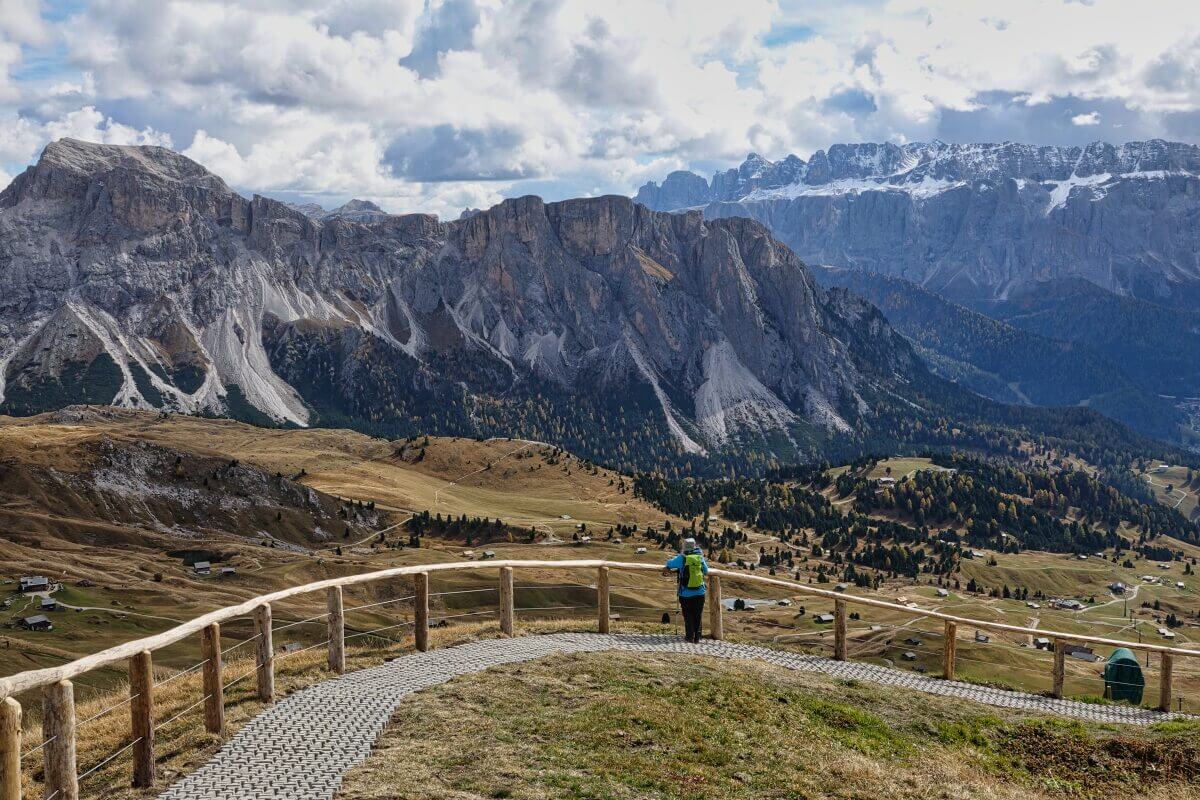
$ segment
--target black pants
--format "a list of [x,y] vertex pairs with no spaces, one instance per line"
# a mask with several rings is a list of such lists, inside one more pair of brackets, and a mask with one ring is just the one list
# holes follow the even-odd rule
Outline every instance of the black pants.
[[704,594],[696,596],[679,598],[685,625],[685,641],[699,643],[701,635],[701,625],[705,598]]

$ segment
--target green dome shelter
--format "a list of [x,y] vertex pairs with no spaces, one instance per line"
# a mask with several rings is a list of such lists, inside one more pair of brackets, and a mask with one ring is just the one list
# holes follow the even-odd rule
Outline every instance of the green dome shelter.
[[1141,667],[1135,654],[1126,648],[1118,648],[1111,655],[1106,663],[1104,672],[1106,697],[1113,700],[1126,700],[1135,705],[1142,703],[1145,681]]

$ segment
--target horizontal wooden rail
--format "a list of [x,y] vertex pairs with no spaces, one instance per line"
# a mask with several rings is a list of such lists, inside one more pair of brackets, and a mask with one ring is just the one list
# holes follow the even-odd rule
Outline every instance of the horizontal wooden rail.
[[216,610],[159,634],[119,645],[67,664],[26,672],[0,679],[0,698],[6,697],[73,678],[90,671],[124,661],[143,650],[155,651],[183,640],[214,624],[249,615],[260,605],[333,588],[359,585],[426,572],[430,573],[457,570],[487,570],[501,567],[528,568],[596,569],[603,565],[627,570],[660,571],[662,565],[624,563],[595,560],[546,561],[540,560],[497,560],[476,562],[452,562],[402,567],[329,579],[286,589],[257,597],[240,604]]
[[[471,571],[501,569],[597,569],[603,567],[616,570],[661,572],[662,565],[600,560],[497,560],[475,562],[450,562],[409,566],[329,579],[289,588],[254,598],[238,605],[216,610],[159,634],[125,643],[63,665],[24,672],[0,679],[0,698],[70,680],[87,672],[124,661],[143,651],[156,651],[230,619],[250,615],[261,605],[334,588],[360,585],[399,577],[446,571]],[[1154,644],[1130,642],[1085,634],[1060,632],[974,619],[825,589],[755,573],[712,568],[709,574],[737,581],[744,581],[783,588],[797,594],[805,594],[856,605],[888,610],[903,614],[941,620],[988,630],[1059,639],[1066,641],[1128,648],[1139,651],[1187,657],[1200,657],[1200,651]]]
[[[984,629],[1063,640],[1075,643],[1088,643],[1127,648],[1147,652],[1196,657],[1200,657],[1200,650],[1173,647],[1148,643],[1130,642],[1085,634],[1060,632],[1047,629],[1025,627],[958,616],[918,607],[914,608],[905,605],[823,589],[771,577],[711,568],[710,573],[789,589],[795,592],[823,597],[833,600],[843,600],[848,603],[891,610],[915,616],[941,620]],[[610,564],[616,569],[622,564]]]
[[[502,634],[513,634],[513,569],[596,570],[598,628],[603,633],[610,627],[610,570],[660,572],[662,565],[597,560],[492,560],[418,565],[324,580],[260,596],[241,604],[220,609],[156,635],[119,645],[61,666],[28,671],[0,680],[0,800],[20,800],[21,707],[11,696],[41,687],[44,701],[43,738],[45,792],[56,800],[75,800],[78,796],[75,739],[76,725],[72,679],[84,673],[129,659],[133,786],[147,788],[155,783],[152,653],[197,633],[201,633],[204,719],[206,731],[220,736],[225,728],[221,624],[235,618],[253,615],[256,631],[257,698],[268,703],[274,698],[274,657],[271,603],[296,596],[325,591],[328,640],[305,649],[328,646],[328,669],[337,674],[345,671],[345,613],[342,588],[411,575],[415,585],[413,632],[417,650],[428,650],[430,576],[431,572],[499,570],[499,623]],[[1175,656],[1200,657],[1200,651],[990,622],[820,588],[770,576],[715,568],[708,571],[710,636],[723,638],[722,579],[776,587],[794,594],[830,599],[834,606],[834,659],[848,659],[847,609],[851,604],[944,621],[943,677],[953,679],[958,625],[1015,634],[1049,637],[1054,641],[1053,695],[1060,698],[1064,692],[1066,644],[1070,642],[1110,645],[1162,655],[1159,709],[1169,710],[1172,698],[1172,676]]]

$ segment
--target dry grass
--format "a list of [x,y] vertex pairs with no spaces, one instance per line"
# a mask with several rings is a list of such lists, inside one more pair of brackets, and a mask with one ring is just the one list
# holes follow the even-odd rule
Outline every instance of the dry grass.
[[637,522],[660,522],[667,517],[650,505],[617,490],[618,473],[603,469],[585,469],[583,463],[569,454],[553,455],[550,448],[521,440],[497,439],[482,441],[457,437],[419,437],[416,443],[392,442],[341,429],[274,430],[231,421],[110,409],[96,409],[81,421],[68,424],[53,423],[53,414],[30,418],[0,418],[0,452],[36,452],[40,461],[57,468],[78,470],[82,468],[74,454],[85,444],[103,438],[135,442],[144,441],[189,452],[239,460],[272,472],[294,475],[306,471],[305,484],[340,497],[376,502],[382,508],[500,517],[515,525],[537,526],[568,534],[580,520],[594,527]]
[[589,654],[500,667],[423,692],[402,704],[372,757],[348,775],[340,800],[424,800],[428,798],[732,798],[938,798],[1012,800],[1053,796],[1090,798],[1121,790],[1149,798],[1198,797],[1200,765],[1194,727],[1169,731],[1114,731],[1034,722],[1015,714],[983,714],[978,706],[879,687],[842,683],[761,664],[662,655]]

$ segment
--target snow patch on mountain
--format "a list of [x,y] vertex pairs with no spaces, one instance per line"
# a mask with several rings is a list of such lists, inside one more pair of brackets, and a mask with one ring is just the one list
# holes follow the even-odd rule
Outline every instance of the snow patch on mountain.
[[752,202],[813,196],[853,195],[874,191],[895,191],[904,192],[918,199],[926,199],[950,190],[965,186],[967,182],[931,178],[924,176],[918,180],[909,182],[897,181],[893,177],[859,179],[855,178],[832,181],[824,184],[810,185],[802,183],[795,183],[773,189],[757,189],[742,198],[741,202]]
[[1044,213],[1049,214],[1055,209],[1064,206],[1073,191],[1077,188],[1083,188],[1091,191],[1094,199],[1098,196],[1103,196],[1101,187],[1111,181],[1113,176],[1108,173],[1101,173],[1095,175],[1083,176],[1073,175],[1068,179],[1057,182],[1049,182],[1043,186],[1052,187],[1049,192],[1050,196]]

